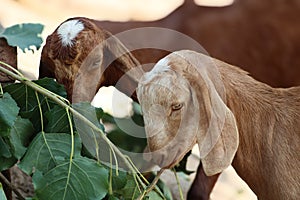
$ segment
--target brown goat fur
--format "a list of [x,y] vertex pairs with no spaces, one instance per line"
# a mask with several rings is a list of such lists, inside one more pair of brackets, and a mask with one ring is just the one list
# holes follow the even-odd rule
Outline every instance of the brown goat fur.
[[[300,10],[300,2],[297,0],[284,1],[276,0],[236,0],[232,5],[225,7],[207,7],[197,6],[193,0],[185,0],[183,4],[165,18],[151,22],[135,22],[131,21],[127,22],[95,21],[97,25],[109,31],[113,34],[136,28],[149,27],[161,27],[175,30],[188,36],[196,40],[211,56],[240,67],[249,72],[257,79],[274,87],[287,87],[300,85],[300,62],[297,58],[300,52],[300,30],[299,26]],[[148,53],[135,55],[138,60],[142,63],[155,63],[167,54],[167,52],[156,50]],[[125,40],[120,41],[126,46],[131,45]],[[175,38],[171,46],[178,42]],[[193,48],[183,47],[186,49],[194,50]]]
[[[199,146],[201,160],[203,164],[204,171],[209,174],[215,174],[226,168],[231,162],[239,175],[250,187],[260,199],[297,199],[300,194],[300,119],[300,87],[295,87],[284,89],[277,89],[255,80],[244,71],[238,68],[207,56],[192,51],[184,50],[170,54],[157,63],[153,70],[145,74],[138,86],[137,95],[144,113],[146,132],[150,149],[153,153],[153,161],[163,167],[170,167],[177,163],[188,150],[196,138]],[[180,109],[172,110],[172,105],[179,103],[183,105]],[[238,146],[236,150],[236,134],[235,125],[238,131]],[[158,108],[162,110],[159,116],[153,111]],[[161,158],[165,158],[166,152],[169,158],[161,162]],[[160,141],[158,146],[157,142],[163,137],[165,142]],[[165,122],[161,126],[157,127],[161,122]],[[195,118],[200,124],[194,123]],[[205,148],[212,151],[204,152]],[[179,83],[172,86],[172,82]],[[230,119],[232,115],[235,119]]]
[[[102,86],[115,85],[124,74],[126,75],[123,82],[117,85],[121,91],[130,96],[135,95],[133,92],[137,85],[136,76],[140,77],[142,72],[135,67],[140,65],[138,61],[132,55],[120,41],[105,30],[98,27],[88,19],[82,18],[72,18],[64,22],[48,37],[45,45],[42,51],[39,74],[39,78],[48,77],[55,77],[57,81],[65,86],[69,100],[73,102],[87,101],[91,101],[98,90]],[[71,39],[73,44],[69,45],[62,45],[62,36],[58,34],[58,29],[62,25],[72,21],[79,23],[83,23],[84,29],[77,34],[75,38]],[[134,73],[125,73],[135,68]]]

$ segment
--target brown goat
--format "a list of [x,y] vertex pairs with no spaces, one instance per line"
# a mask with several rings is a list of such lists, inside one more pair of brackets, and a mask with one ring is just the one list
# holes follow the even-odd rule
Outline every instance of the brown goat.
[[232,163],[238,174],[250,187],[260,199],[268,200],[279,199],[298,199],[300,194],[300,102],[300,86],[286,89],[276,89],[255,80],[244,71],[238,68],[199,53],[187,50],[183,50],[178,52],[172,53],[159,61],[152,70],[144,75],[139,84],[137,91],[138,98],[143,111],[148,144],[154,162],[164,168],[172,167],[182,159],[195,143],[199,144],[200,156],[204,171],[208,175],[218,174]]
[[[143,72],[137,68],[140,64],[125,47],[120,41],[105,30],[98,27],[90,20],[83,18],[75,18],[64,21],[47,39],[44,47],[43,47],[40,64],[39,77],[54,77],[57,81],[65,86],[70,102],[91,101],[98,90],[102,86],[106,86],[115,85],[123,76],[123,81],[117,85],[117,88],[129,96],[134,92],[137,85],[137,77],[141,77]],[[137,69],[132,73],[126,73],[131,69]],[[135,94],[132,98],[136,99]]]
[[[164,19],[152,22],[124,22],[94,21],[97,25],[109,31],[113,34],[136,28],[145,27],[161,27],[171,29],[187,35],[197,41],[211,56],[240,67],[249,72],[257,79],[274,87],[287,87],[296,85],[300,85],[300,60],[296,59],[300,53],[300,30],[299,26],[300,10],[300,1],[296,0],[292,0],[285,2],[278,0],[237,0],[230,6],[218,8],[210,7],[203,7],[195,5],[193,0],[185,0],[184,4],[177,9]],[[155,63],[168,53],[158,51],[154,53],[142,54],[135,54],[136,58],[142,63]],[[120,40],[126,46],[131,46],[128,40]],[[175,39],[168,45],[173,45],[179,42]],[[160,35],[154,36],[159,40]]]

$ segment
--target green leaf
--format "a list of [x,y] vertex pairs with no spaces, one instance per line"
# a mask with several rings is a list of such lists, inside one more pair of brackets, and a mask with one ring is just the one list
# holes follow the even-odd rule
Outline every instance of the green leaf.
[[7,28],[2,32],[0,33],[0,37],[4,37],[7,41],[10,46],[17,46],[25,52],[25,49],[33,50],[32,46],[34,46],[38,49],[39,49],[43,41],[42,36],[41,38],[41,33],[43,30],[44,26],[40,24],[26,23],[22,24],[18,24]]
[[[9,93],[17,103],[19,107],[20,107],[22,112],[31,111],[38,107],[38,105],[36,95],[34,90],[28,86],[22,83],[17,83],[13,84],[10,84],[3,88],[4,91]],[[54,93],[65,98],[67,97],[66,92],[63,86],[57,83],[54,79],[48,78],[43,78],[33,82],[39,85],[44,88],[49,90]],[[45,98],[43,95],[39,95],[41,104],[45,103],[49,103],[49,106],[54,105],[52,104],[56,105],[57,104],[50,100],[46,101],[45,102]]]
[[[55,167],[60,160],[70,157],[71,151],[71,137],[69,134],[57,133],[39,133],[33,140],[30,145],[24,157],[19,164],[19,168],[23,170],[25,173],[30,174],[34,171],[34,169],[38,170],[44,173]],[[75,134],[74,155],[76,157],[80,156],[81,146],[80,138]]]
[[1,99],[0,97],[0,136],[5,136],[9,135],[10,130],[14,123],[19,112],[19,107],[18,107],[16,102],[15,101],[8,93],[4,93],[2,97]]
[[[21,117],[25,118],[30,119],[35,128],[37,132],[41,131],[41,123],[39,107],[35,91],[26,85],[22,83],[17,83],[15,84],[11,84],[4,87],[4,91],[8,92],[13,98],[21,109],[20,112]],[[52,79],[48,78],[44,78],[33,82],[63,97],[66,97],[66,93],[64,87],[56,82]],[[52,108],[57,104],[40,94],[38,94],[40,105],[42,109],[43,114]]]
[[67,113],[65,108],[63,108],[60,106],[54,106],[54,108],[47,112],[45,115],[48,121],[47,125],[45,127],[45,132],[49,132],[64,133],[70,133],[70,126]]
[[6,158],[2,156],[0,156],[0,171],[2,171],[8,169],[14,165],[18,160],[16,158],[12,157]]
[[108,200],[118,200],[120,199],[114,196],[109,195],[111,196],[108,197]]
[[9,145],[8,145],[3,137],[0,137],[0,156],[2,156],[6,158],[8,158],[12,156],[12,153],[11,153]]
[[158,188],[160,189],[166,200],[173,200],[172,194],[170,190],[160,178],[157,183]]
[[17,159],[13,157],[10,147],[6,142],[3,137],[0,137],[0,171],[5,170],[9,168],[14,165],[17,161]]
[[[99,147],[102,150],[101,155],[105,156],[109,158],[109,148],[108,148],[106,143],[101,139],[100,135],[91,128],[85,122],[80,119],[76,117],[74,117],[74,122],[76,129],[79,134],[83,144],[88,152],[88,153],[94,157],[97,157],[97,159],[101,159],[97,156],[100,150]],[[100,130],[104,131],[104,127],[100,122],[98,117],[99,115],[100,110],[99,109],[94,107],[89,103],[84,102],[84,103],[73,104],[73,108],[80,113],[87,119],[100,129]],[[107,158],[104,159],[107,160]],[[105,151],[107,152],[102,152]]]
[[32,81],[44,88],[62,97],[67,98],[67,94],[65,89],[63,85],[58,83],[52,78],[42,78],[44,79],[40,79],[36,81]]
[[126,177],[127,179],[127,173],[123,171],[118,171],[118,177],[115,170],[113,168],[112,179],[112,188],[114,191],[119,190],[125,187],[127,181]]
[[35,130],[34,129],[31,122],[27,119],[24,119],[20,117],[17,117],[17,119],[12,129],[11,130],[9,138],[13,153],[16,158],[19,159],[23,156],[26,151],[27,147],[30,142]]
[[122,198],[120,199],[124,198],[122,199],[128,200],[135,199],[141,194],[140,189],[136,183],[133,176],[128,174],[127,177],[127,182],[123,189],[119,192]]
[[79,157],[72,160],[72,162],[66,162],[62,163],[43,175],[39,173],[33,175],[33,180],[35,187],[36,194],[39,199],[56,200],[58,199],[67,200],[100,199],[99,200],[105,197],[108,191],[108,171],[103,167],[99,165],[96,161],[83,157]]
[[[97,108],[91,105],[90,103],[86,102],[81,102],[83,103],[79,103],[73,104],[73,108],[84,116],[95,125],[101,129],[103,131],[104,131],[104,127],[100,122],[100,118],[103,114],[103,110],[101,108]],[[78,124],[81,125],[81,124],[82,123]],[[77,122],[79,122],[78,120]]]
[[3,200],[7,200],[6,196],[4,192],[3,187],[0,181],[0,199]]
[[152,200],[156,200],[165,199],[163,198],[156,192],[152,190],[152,191],[148,193],[145,197],[147,197],[144,199]]

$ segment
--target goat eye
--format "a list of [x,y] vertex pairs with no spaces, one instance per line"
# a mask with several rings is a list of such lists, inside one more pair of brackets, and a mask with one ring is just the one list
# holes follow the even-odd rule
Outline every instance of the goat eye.
[[182,108],[183,104],[181,103],[176,104],[172,105],[172,109],[173,111],[180,110]]

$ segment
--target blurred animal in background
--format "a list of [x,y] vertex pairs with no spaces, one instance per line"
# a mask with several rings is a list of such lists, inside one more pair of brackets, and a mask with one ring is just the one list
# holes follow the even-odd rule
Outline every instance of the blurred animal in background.
[[[187,35],[199,42],[210,55],[226,62],[236,65],[249,72],[257,79],[270,85],[276,87],[288,87],[300,84],[300,60],[296,59],[300,52],[300,24],[299,20],[300,16],[300,2],[297,0],[291,0],[284,3],[278,0],[236,0],[232,5],[225,7],[205,7],[197,6],[193,0],[185,0],[185,2],[171,14],[165,18],[154,22],[124,22],[94,21],[97,25],[109,31],[114,34],[131,29],[143,27],[161,27],[171,29]],[[160,54],[157,52],[151,55],[136,55],[136,58],[142,63],[155,63],[169,52],[162,51]],[[125,46],[131,45],[125,41],[121,40]],[[161,36],[157,36],[158,41]],[[172,41],[175,43],[180,41]]]

